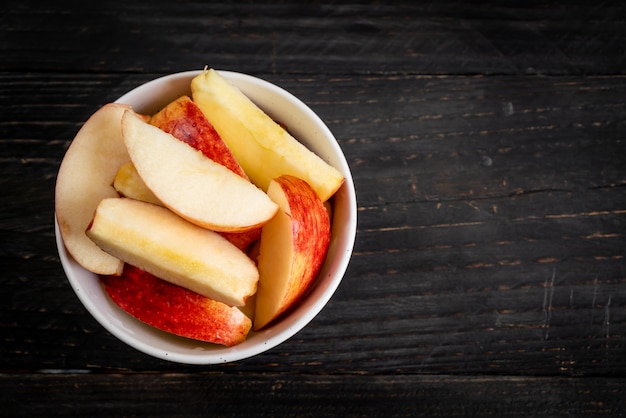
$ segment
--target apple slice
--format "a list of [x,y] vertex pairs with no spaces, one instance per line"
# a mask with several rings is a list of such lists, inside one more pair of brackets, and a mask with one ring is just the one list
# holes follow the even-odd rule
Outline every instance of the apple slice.
[[210,159],[223,165],[242,177],[249,179],[232,153],[197,105],[187,96],[182,96],[166,106],[151,118],[150,123],[200,151]]
[[258,280],[258,270],[253,261],[244,253],[218,234],[186,221],[166,208],[148,203],[126,198],[109,198],[101,201],[96,210],[93,220],[85,234],[106,252],[130,264],[153,274],[162,279],[228,305],[243,306],[249,296],[255,293]]
[[236,307],[231,307],[160,279],[153,275],[130,265],[126,265],[121,277],[103,276],[101,280],[107,293],[118,306],[138,320],[164,331],[180,336],[227,346],[233,346],[244,341],[251,328],[251,320]]
[[[200,151],[206,156],[214,161],[223,165],[235,173],[248,180],[247,176],[225,143],[197,105],[187,96],[181,96],[163,108],[151,118],[150,123]],[[221,234],[243,251],[247,250],[253,242],[259,239],[261,231],[261,226],[247,231],[230,233],[224,232]]]
[[121,196],[135,199],[154,204],[163,205],[160,201],[154,194],[145,184],[131,161],[127,161],[118,169],[113,182],[113,186]]
[[131,112],[126,112],[122,118],[122,135],[131,159],[140,176],[148,187],[165,206],[180,216],[197,225],[217,231],[230,232],[240,232],[261,226],[271,219],[277,211],[277,205],[261,190],[247,180],[236,174],[221,164],[214,162],[192,147],[158,128],[143,121]]
[[330,225],[327,210],[310,185],[303,180],[289,175],[284,175],[271,181],[267,193],[280,207],[279,213],[263,227],[260,243],[260,251],[258,259],[258,267],[260,276],[256,300],[254,323],[254,330],[261,329],[293,306],[312,284],[325,259],[330,240]]
[[[121,196],[150,203],[162,206],[164,206],[160,201],[145,184],[139,175],[131,161],[129,161],[121,166],[115,178],[114,183],[115,188]],[[260,239],[261,227],[257,227],[243,232],[217,232],[244,252],[248,250],[252,244]]]
[[104,198],[119,196],[111,184],[120,165],[130,159],[121,135],[121,120],[124,112],[133,113],[129,106],[111,103],[100,108],[87,120],[77,134],[67,151],[60,166],[55,188],[55,212],[62,238],[67,250],[82,267],[96,274],[121,274],[124,262],[103,251],[88,238],[85,233],[98,203]]
[[238,89],[227,81],[215,70],[209,69],[192,79],[191,86],[193,100],[199,107],[227,145],[252,182],[266,191],[271,180],[284,174],[292,175],[301,178],[311,185],[321,200],[325,201],[336,192],[345,179],[342,174],[304,146],[258,107]]

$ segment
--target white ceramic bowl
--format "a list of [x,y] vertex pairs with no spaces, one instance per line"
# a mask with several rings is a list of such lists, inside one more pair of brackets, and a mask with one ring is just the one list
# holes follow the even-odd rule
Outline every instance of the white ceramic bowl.
[[[55,220],[56,242],[64,270],[73,289],[86,308],[100,324],[116,337],[138,350],[160,359],[187,364],[214,364],[242,360],[266,351],[287,340],[303,328],[322,310],[338,287],[349,263],[355,239],[357,222],[355,189],[347,162],[334,136],[318,116],[297,98],[275,85],[251,76],[233,72],[219,71],[224,77],[239,88],[260,107],[273,117],[286,125],[295,137],[330,164],[342,172],[346,179],[344,184],[334,197],[334,209],[331,242],[326,260],[311,290],[297,307],[279,322],[259,332],[251,332],[245,342],[231,348],[192,340],[165,333],[134,319],[115,305],[105,293],[96,275],[87,271],[77,264],[66,251]],[[190,81],[201,71],[190,71],[162,77],[140,86],[119,98],[117,102],[129,104],[138,112],[152,114],[173,100],[184,94],[190,95]]]

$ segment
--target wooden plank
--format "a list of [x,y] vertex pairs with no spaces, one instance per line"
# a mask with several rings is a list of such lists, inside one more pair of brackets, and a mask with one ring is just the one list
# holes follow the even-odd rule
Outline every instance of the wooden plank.
[[[331,4],[273,3],[226,3],[186,2],[183,8],[177,3],[152,4],[100,2],[87,9],[73,1],[41,2],[3,2],[4,11],[0,16],[0,28],[4,35],[0,48],[3,58],[0,68],[5,71],[153,72],[166,73],[212,66],[217,68],[256,73],[409,74],[578,74],[623,74],[626,60],[621,47],[626,41],[623,29],[625,4],[616,1],[604,2],[599,7],[588,7],[588,3],[527,2],[522,5],[503,5],[499,3],[417,2],[371,3],[335,2]],[[85,59],[85,50],[94,58]]]
[[524,416],[532,410],[532,415],[551,417],[562,416],[619,416],[626,406],[625,379],[502,377],[391,375],[334,375],[218,374],[209,372],[157,374],[55,374],[0,375],[0,385],[5,401],[3,411],[13,417],[44,415],[49,416],[205,416],[249,417],[291,416],[306,417],[333,416],[349,417],[366,416],[414,417],[419,416],[480,416],[485,417]]

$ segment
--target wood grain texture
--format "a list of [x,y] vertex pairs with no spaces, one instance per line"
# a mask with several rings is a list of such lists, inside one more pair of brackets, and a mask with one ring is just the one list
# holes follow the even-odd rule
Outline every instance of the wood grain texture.
[[[212,413],[217,416],[380,416],[526,415],[622,416],[626,367],[626,146],[625,8],[621,2],[584,3],[529,2],[515,8],[495,2],[403,2],[390,6],[377,2],[293,2],[214,4],[210,2],[100,2],[92,8],[75,1],[45,2],[9,1],[0,6],[0,86],[0,185],[4,194],[0,208],[0,355],[0,387],[6,406],[0,416],[69,415],[187,416]],[[63,274],[54,241],[53,207],[55,175],[66,148],[84,121],[99,107],[146,81],[171,72],[201,68],[206,64],[259,76],[292,92],[319,114],[335,135],[352,169],[358,200],[358,229],[354,255],[338,292],[310,325],[280,346],[245,361],[205,367],[167,363],[140,353],[109,335],[84,309]]]
[[626,12],[623,2],[609,1],[590,6],[584,1],[570,2],[566,5],[555,2],[526,2],[517,6],[503,5],[499,2],[395,2],[391,4],[376,2],[247,2],[218,4],[199,1],[173,2],[131,2],[101,1],[86,9],[81,2],[63,0],[52,3],[37,1],[6,1],[0,26],[3,30],[3,68],[12,71],[63,71],[68,69],[96,72],[171,72],[201,68],[205,65],[250,73],[351,74],[399,73],[438,74],[623,74],[626,60],[621,47],[626,40],[622,30]]
[[[532,411],[532,415],[551,417],[596,415],[619,416],[626,405],[624,398],[624,379],[589,379],[584,381],[570,378],[549,379],[545,378],[430,376],[405,375],[389,376],[315,376],[299,375],[286,378],[280,375],[260,375],[242,380],[238,376],[209,373],[183,374],[169,373],[160,375],[152,374],[138,374],[86,375],[82,374],[30,376],[26,374],[22,381],[5,392],[9,401],[3,409],[15,417],[24,417],[42,414],[53,416],[110,416],[120,411],[126,416],[176,416],[255,417],[286,416],[310,417],[329,416],[355,417],[370,416],[382,411],[389,416],[403,417],[478,416],[487,417],[518,416],[519,411]],[[0,374],[0,382],[6,382],[8,376]],[[613,393],[613,399],[606,401],[606,393]],[[67,384],[73,385],[68,392]],[[355,393],[354,388],[362,389]]]

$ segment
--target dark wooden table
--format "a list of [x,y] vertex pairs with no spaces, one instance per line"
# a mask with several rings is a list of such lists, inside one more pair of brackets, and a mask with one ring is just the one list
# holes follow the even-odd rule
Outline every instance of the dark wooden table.
[[[355,416],[624,416],[626,409],[626,7],[622,1],[524,2],[520,3],[436,1],[395,3],[296,2],[215,4],[209,2],[53,1],[5,0],[0,7],[1,206],[0,353],[0,416]],[[139,84],[168,73],[199,69],[205,65],[252,74],[282,86],[310,105],[334,131],[352,169],[358,197],[358,232],[353,259],[335,296],[310,325],[283,344],[255,358],[218,366],[190,366],[161,361],[140,353],[114,338],[88,314],[70,287],[59,262],[53,231],[54,184],[62,155],[89,114]]]

